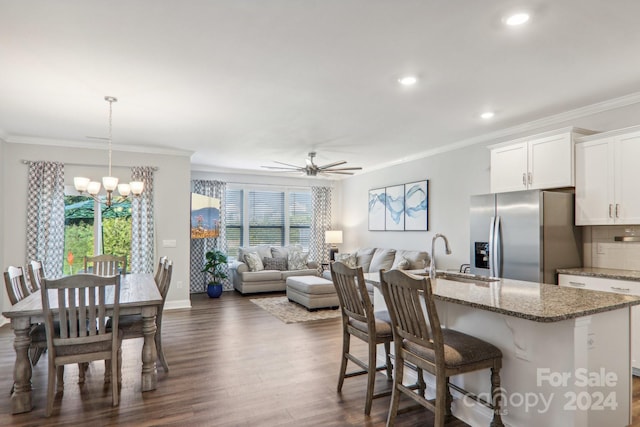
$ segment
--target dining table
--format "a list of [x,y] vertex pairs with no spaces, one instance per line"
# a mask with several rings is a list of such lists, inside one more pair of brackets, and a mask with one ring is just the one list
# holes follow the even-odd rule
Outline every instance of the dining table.
[[[156,367],[157,353],[155,344],[156,318],[162,303],[162,297],[155,282],[153,274],[134,273],[122,275],[119,304],[120,316],[136,314],[141,315],[143,322],[143,334],[141,384],[142,392],[155,390],[157,383],[157,371]],[[33,325],[44,322],[41,291],[31,294],[2,313],[6,318],[10,319],[12,329],[14,333],[14,347],[16,354],[14,369],[14,388],[11,396],[12,414],[32,411],[32,368],[29,356],[29,348],[31,343],[30,332]],[[57,309],[57,293],[49,290],[51,309]]]

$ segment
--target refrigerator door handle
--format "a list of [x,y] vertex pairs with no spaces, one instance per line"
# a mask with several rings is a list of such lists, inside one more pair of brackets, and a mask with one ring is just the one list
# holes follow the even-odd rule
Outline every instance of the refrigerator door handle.
[[493,243],[493,273],[494,271],[493,277],[501,277],[500,264],[501,266],[501,254],[500,250],[501,244],[500,218],[500,217],[496,215],[493,236],[494,234]]
[[496,217],[492,216],[490,221],[489,240],[489,245],[488,249],[489,253],[489,277],[495,277],[494,266],[494,261],[495,256],[494,251],[494,237],[495,225]]

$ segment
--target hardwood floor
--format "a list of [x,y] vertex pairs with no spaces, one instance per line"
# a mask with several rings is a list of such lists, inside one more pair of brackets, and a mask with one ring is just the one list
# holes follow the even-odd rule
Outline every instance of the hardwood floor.
[[[366,380],[364,376],[347,379],[340,395],[336,391],[341,342],[340,318],[300,324],[285,324],[237,293],[225,292],[221,299],[211,300],[204,294],[192,296],[192,310],[166,311],[163,321],[163,344],[170,369],[167,375],[159,368],[157,390],[141,394],[140,389],[140,365],[141,339],[128,340],[123,343],[123,381],[120,406],[112,408],[109,388],[103,384],[104,364],[92,362],[84,386],[77,385],[78,374],[76,366],[68,366],[65,371],[65,391],[56,398],[53,416],[45,418],[47,360],[45,356],[33,370],[33,411],[26,414],[11,415],[9,392],[12,382],[14,358],[13,335],[9,325],[0,328],[0,395],[0,425],[25,426],[112,426],[314,426],[385,426],[389,397],[374,399],[371,416],[363,415]],[[433,414],[421,408],[398,415],[397,426],[433,426]],[[380,373],[376,386],[378,391],[388,386],[387,379]],[[366,347],[353,339],[353,347],[366,354]],[[455,420],[446,425],[452,427],[466,426],[461,421]],[[634,381],[634,395],[640,395],[640,382]],[[640,414],[640,404],[636,403],[633,415]],[[401,407],[411,406],[412,401],[402,400]]]

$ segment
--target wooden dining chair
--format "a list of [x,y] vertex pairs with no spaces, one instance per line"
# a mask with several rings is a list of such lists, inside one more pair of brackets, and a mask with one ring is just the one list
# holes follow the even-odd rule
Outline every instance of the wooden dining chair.
[[[157,283],[159,291],[162,297],[162,303],[158,310],[156,318],[156,326],[155,341],[157,356],[164,369],[165,373],[170,372],[162,346],[162,327],[163,309],[166,299],[171,281],[173,264],[172,266],[172,261],[166,259],[162,267],[162,272],[158,275],[161,279],[160,283]],[[123,339],[140,338],[144,338],[143,325],[143,319],[139,313],[134,315],[124,315],[120,317],[119,327],[123,332]]]
[[41,286],[41,282],[44,277],[44,273],[43,269],[42,262],[35,260],[31,260],[28,265],[28,271],[29,281],[32,293],[38,291]]
[[[4,274],[5,286],[12,306],[29,295],[28,293],[24,278],[24,271],[22,267],[9,266]],[[47,346],[45,328],[44,324],[34,324],[30,329],[29,334],[31,342],[28,352],[30,361],[32,366],[36,365]],[[13,393],[13,385],[10,392]]]
[[85,256],[84,259],[84,272],[87,273],[91,272],[92,273],[101,276],[107,276],[125,274],[127,270],[127,263],[126,256],[118,256],[106,254],[91,257]]
[[30,295],[25,279],[24,271],[22,267],[9,266],[4,273],[5,285],[9,299],[12,305],[14,305],[21,300]]
[[164,256],[159,259],[159,262],[158,267],[155,274],[154,279],[158,286],[161,282],[162,277],[160,276],[163,274],[164,270],[164,266],[167,261],[167,258],[168,257]]
[[[449,387],[475,399],[479,399],[460,387],[449,383],[449,377],[459,374],[487,369],[491,369],[491,394],[493,402],[483,402],[493,410],[493,418],[490,427],[503,426],[500,413],[500,372],[502,360],[502,352],[496,346],[472,336],[454,330],[441,327],[432,292],[430,278],[413,276],[400,270],[380,271],[381,289],[389,312],[393,329],[396,367],[392,397],[386,426],[394,426],[399,404],[400,394],[405,394],[421,405],[435,412],[434,426],[441,427],[452,417],[451,410],[452,399]],[[435,402],[426,399],[403,384],[403,371],[405,363],[412,364],[434,375],[436,381]]]
[[[339,300],[342,319],[343,335],[343,341],[341,361],[337,390],[341,391],[345,378],[367,374],[367,388],[364,413],[370,415],[373,398],[390,395],[389,391],[374,395],[375,376],[378,370],[386,370],[388,380],[392,380],[392,365],[390,357],[390,344],[393,338],[390,322],[387,312],[375,312],[366,287],[362,267],[350,268],[341,262],[335,262],[330,264],[332,278]],[[355,336],[368,344],[368,360],[365,362],[350,352],[350,342],[351,336]],[[386,362],[384,366],[377,367],[377,344],[384,344],[386,358]],[[362,370],[346,373],[347,365],[349,360],[359,366]]]
[[[45,322],[49,363],[46,414],[47,418],[52,413],[55,394],[56,375],[60,380],[63,365],[75,363],[86,363],[96,360],[110,361],[110,372],[119,373],[119,356],[122,334],[118,325],[119,313],[120,275],[102,277],[91,274],[78,274],[57,279],[43,279],[41,290],[43,311]],[[110,380],[113,407],[119,404],[118,381],[111,380],[105,373],[105,382]],[[107,329],[107,308],[112,308],[112,328]],[[58,320],[58,327],[54,324],[54,319]]]

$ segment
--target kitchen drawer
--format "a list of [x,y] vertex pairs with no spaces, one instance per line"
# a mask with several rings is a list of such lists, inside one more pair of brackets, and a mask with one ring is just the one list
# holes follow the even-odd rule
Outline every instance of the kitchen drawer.
[[597,277],[562,274],[558,274],[558,282],[560,286],[565,286],[600,291],[610,292],[640,296],[640,281],[630,281]]

